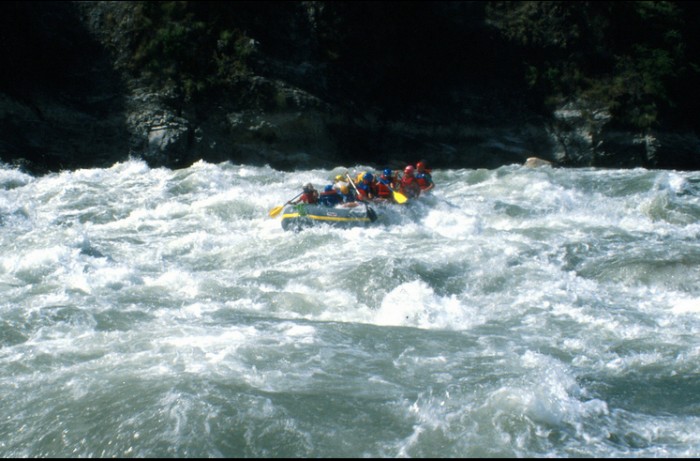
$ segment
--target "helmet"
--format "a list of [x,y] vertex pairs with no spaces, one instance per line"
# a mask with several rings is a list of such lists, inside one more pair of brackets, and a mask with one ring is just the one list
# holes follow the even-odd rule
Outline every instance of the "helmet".
[[422,162],[418,162],[416,165],[416,169],[421,170],[425,168],[425,164]]
[[388,168],[383,170],[383,175],[387,177],[391,177],[392,173],[392,170]]
[[373,179],[373,175],[370,173],[365,173],[362,179],[368,181],[372,181]]
[[331,184],[327,185],[326,185],[324,189],[325,192],[328,192],[333,190],[333,185],[329,185]]
[[409,174],[413,174],[414,172],[414,167],[410,165],[409,165],[405,167],[404,173]]
[[310,192],[314,190],[314,188],[312,184],[311,183],[307,183],[307,184],[303,186],[303,191],[306,192]]
[[344,179],[345,178],[341,175],[336,175],[335,178],[336,183],[338,181],[343,181]]

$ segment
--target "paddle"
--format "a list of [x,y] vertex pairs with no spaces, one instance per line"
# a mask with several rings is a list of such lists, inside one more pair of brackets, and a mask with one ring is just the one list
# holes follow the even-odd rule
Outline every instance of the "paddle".
[[366,204],[364,201],[365,200],[360,199],[360,194],[357,188],[352,179],[346,171],[346,173],[345,175],[348,180],[349,184],[352,186],[355,191],[356,197],[359,201]]
[[384,182],[381,177],[379,180],[391,190],[394,199],[398,204],[402,204],[406,202],[408,199],[405,195],[400,192],[396,190],[392,187],[391,178],[385,182]]
[[408,199],[406,196],[392,188],[391,185],[387,185],[391,190],[392,191],[394,200],[399,204],[401,204],[405,203]]
[[291,199],[284,204],[276,207],[270,210],[269,215],[269,216],[274,218],[275,217],[281,212],[284,207],[285,206],[303,194],[303,192],[301,192]]
[[352,180],[348,173],[344,174],[355,191],[357,199],[365,205],[368,216],[373,223],[377,218],[376,212],[368,205],[366,201],[360,198],[360,194],[356,186]]

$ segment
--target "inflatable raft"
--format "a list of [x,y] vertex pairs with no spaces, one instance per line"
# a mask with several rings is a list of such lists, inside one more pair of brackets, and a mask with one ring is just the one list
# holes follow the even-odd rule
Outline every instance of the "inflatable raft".
[[346,228],[350,227],[367,226],[373,223],[377,220],[377,214],[371,207],[363,203],[353,207],[346,207],[342,206],[330,207],[322,205],[301,204],[289,204],[284,207],[282,211],[281,223],[282,227],[285,231],[290,230],[296,231],[301,229],[318,225],[329,225]]

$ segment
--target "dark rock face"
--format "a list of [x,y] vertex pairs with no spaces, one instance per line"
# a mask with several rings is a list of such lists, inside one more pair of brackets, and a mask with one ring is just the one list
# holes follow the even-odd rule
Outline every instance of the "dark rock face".
[[[407,100],[400,110],[366,102],[371,99],[354,99],[338,93],[323,65],[312,58],[317,39],[313,32],[314,10],[323,8],[323,3],[303,2],[275,20],[294,23],[293,51],[278,49],[260,57],[256,66],[266,74],[242,77],[218,93],[185,104],[165,88],[154,88],[124,70],[129,57],[130,23],[134,2],[13,2],[0,5],[0,59],[13,64],[0,70],[0,161],[17,164],[34,173],[89,167],[108,167],[131,156],[144,158],[151,166],[185,167],[198,160],[264,165],[283,170],[362,163],[398,167],[425,158],[433,167],[494,168],[504,164],[521,163],[533,155],[563,166],[650,167],[686,169],[700,169],[700,142],[694,133],[632,133],[612,129],[607,111],[571,103],[548,115],[531,111],[519,96],[521,90],[506,81],[488,80],[448,86],[442,94],[440,84],[414,105],[410,91],[396,93]],[[285,62],[281,57],[288,51],[294,58]],[[361,79],[363,74],[345,76],[348,80]],[[442,8],[458,8],[448,2]]]
[[124,122],[124,104],[126,92],[119,76],[114,70],[103,48],[85,28],[72,4],[65,2],[7,2],[0,5],[0,29],[3,35],[0,41],[0,57],[4,63],[11,63],[0,72],[0,160],[22,165],[30,171],[39,173],[97,165],[111,164],[125,157],[128,152],[129,133]]

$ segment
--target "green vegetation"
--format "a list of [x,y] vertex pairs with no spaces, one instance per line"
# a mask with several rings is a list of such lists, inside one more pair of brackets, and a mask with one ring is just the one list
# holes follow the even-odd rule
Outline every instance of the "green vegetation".
[[492,24],[515,46],[521,50],[530,88],[541,93],[545,102],[579,98],[595,106],[608,108],[618,123],[641,129],[656,127],[665,119],[677,123],[683,123],[674,112],[680,109],[684,112],[696,109],[675,98],[686,98],[680,93],[672,94],[670,87],[683,88],[691,94],[698,80],[698,41],[698,8],[689,3],[661,1],[632,1],[610,2],[563,1],[549,2],[527,1],[523,2],[492,2],[487,7],[487,14]]
[[[407,104],[438,100],[460,86],[482,84],[523,86],[529,98],[546,110],[566,101],[575,100],[609,110],[618,124],[642,130],[669,124],[697,128],[697,118],[685,116],[700,109],[700,102],[687,96],[694,93],[700,67],[700,9],[692,2],[639,1],[333,2],[135,2],[132,71],[156,85],[172,87],[187,101],[211,89],[232,84],[240,77],[255,74],[275,78],[274,72],[258,63],[273,60],[294,66],[304,59],[324,72],[293,83],[327,92],[325,96],[341,94],[348,100],[382,106],[386,112],[404,113]],[[306,17],[308,31],[300,33],[299,18]]]
[[[134,20],[136,24],[135,37],[133,41],[133,57],[129,68],[154,84],[173,88],[187,100],[215,86],[223,84],[238,76],[249,73],[247,62],[254,52],[254,41],[232,23],[229,27],[209,18],[206,6],[196,2],[176,1],[154,2],[137,2]],[[225,8],[223,4],[214,8]]]

